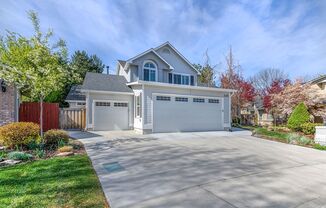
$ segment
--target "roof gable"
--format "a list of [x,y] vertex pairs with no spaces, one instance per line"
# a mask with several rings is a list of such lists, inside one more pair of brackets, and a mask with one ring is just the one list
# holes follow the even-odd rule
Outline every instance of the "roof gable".
[[156,51],[166,46],[170,46],[168,47],[171,48],[180,58],[186,62],[186,64],[188,64],[193,70],[199,74],[200,73],[186,58],[171,44],[168,41],[166,42],[159,46],[153,49]]
[[127,60],[127,64],[128,62],[130,63],[139,58],[147,54],[152,52],[155,56],[156,56],[166,64],[168,65],[170,69],[174,69],[173,66],[172,66],[162,57],[152,48],[142,53],[137,55],[134,57]]

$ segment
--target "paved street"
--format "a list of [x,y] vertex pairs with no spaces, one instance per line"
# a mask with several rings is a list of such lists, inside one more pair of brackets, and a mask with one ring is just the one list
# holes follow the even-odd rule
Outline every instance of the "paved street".
[[326,207],[326,152],[292,145],[265,140],[252,137],[248,131],[225,132],[175,133],[170,133],[147,135],[139,135],[131,131],[122,132],[99,132],[87,133],[73,132],[72,135],[79,138],[84,143],[111,207],[115,208],[124,207],[203,207],[207,208],[214,207]]

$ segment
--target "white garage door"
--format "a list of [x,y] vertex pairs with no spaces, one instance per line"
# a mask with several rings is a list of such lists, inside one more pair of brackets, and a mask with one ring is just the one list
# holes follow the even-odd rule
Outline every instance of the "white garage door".
[[94,130],[124,130],[128,129],[128,104],[127,102],[109,101],[95,101],[94,103],[94,107],[93,111],[94,121],[93,126],[94,124]]
[[210,98],[194,97],[180,96],[158,95],[153,95],[153,132],[170,132],[193,131],[200,131],[223,130],[222,123],[222,98]]

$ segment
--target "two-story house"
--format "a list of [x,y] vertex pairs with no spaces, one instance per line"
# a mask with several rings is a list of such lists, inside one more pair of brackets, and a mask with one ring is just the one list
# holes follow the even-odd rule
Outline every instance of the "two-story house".
[[197,77],[199,73],[185,57],[168,42],[157,47],[150,49],[125,61],[119,60],[117,64],[117,75],[110,75],[91,73],[87,73],[81,90],[86,96],[86,128],[94,130],[117,130],[132,129],[137,130],[143,133],[162,132],[200,131],[221,130],[229,129],[231,126],[231,116],[230,111],[231,107],[230,98],[234,90],[211,87],[203,87],[197,85]]

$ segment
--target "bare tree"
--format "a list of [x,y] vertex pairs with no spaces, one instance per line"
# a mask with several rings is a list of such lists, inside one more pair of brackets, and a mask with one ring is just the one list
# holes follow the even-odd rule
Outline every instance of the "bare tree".
[[194,67],[199,70],[200,74],[198,78],[198,81],[202,84],[209,87],[214,86],[215,86],[216,73],[215,69],[217,65],[212,65],[211,62],[210,57],[208,53],[208,49],[207,49],[204,54],[204,61],[203,65],[199,64],[194,64]]
[[267,93],[267,89],[271,86],[273,82],[280,81],[282,81],[288,79],[288,74],[287,74],[282,70],[275,68],[268,68],[258,72],[257,74],[250,78],[250,80],[253,84],[258,92],[264,95]]

